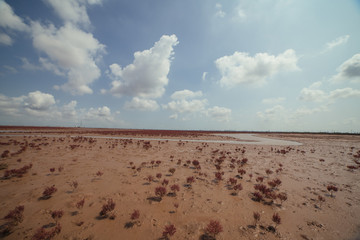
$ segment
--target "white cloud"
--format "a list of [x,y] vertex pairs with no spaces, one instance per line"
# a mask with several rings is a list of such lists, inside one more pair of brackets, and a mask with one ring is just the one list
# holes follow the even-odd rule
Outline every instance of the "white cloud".
[[13,42],[9,35],[8,35],[4,33],[0,33],[0,44],[6,45],[7,46],[11,46]]
[[134,97],[131,102],[126,102],[124,106],[127,109],[131,109],[143,111],[154,111],[158,109],[159,107],[159,106],[156,101],[148,99],[143,99],[136,97]]
[[203,72],[202,77],[202,81],[206,81],[206,79],[208,72]]
[[330,81],[337,82],[349,81],[354,82],[360,82],[360,53],[353,55],[350,59],[349,59],[344,62],[337,70],[338,74],[332,77]]
[[262,103],[265,104],[271,105],[278,104],[284,101],[286,99],[283,97],[279,97],[277,98],[270,98],[264,99],[263,98]]
[[173,111],[177,113],[196,113],[200,112],[200,113],[204,111],[207,104],[207,99],[197,99],[189,100],[184,99],[180,100],[172,101],[165,105],[163,105],[163,108],[166,109]]
[[177,100],[193,98],[202,97],[202,91],[200,91],[194,92],[190,90],[185,89],[183,90],[174,92],[171,96],[172,99]]
[[158,42],[157,41],[151,49],[140,52],[134,52],[134,60],[132,64],[130,64],[123,68],[117,64],[110,65],[111,74],[115,79],[112,83],[111,93],[116,96],[124,96],[122,95],[135,96],[145,98],[157,98],[162,96],[165,91],[164,87],[168,84],[168,80],[167,76],[170,70],[171,60],[174,53],[173,49],[178,43],[177,37],[174,35],[169,36],[167,35],[163,35]]
[[100,0],[96,1],[92,0],[85,1],[87,0],[46,0],[46,2],[50,4],[54,9],[57,15],[66,23],[71,22],[69,23],[76,24],[82,24],[86,26],[90,24],[90,21],[87,13],[86,6],[88,4],[92,5],[93,4],[99,4],[103,1]]
[[62,107],[61,113],[63,117],[68,119],[72,119],[77,117],[77,110],[76,112],[77,101],[74,101],[74,100],[70,102]]
[[2,27],[20,31],[26,31],[28,30],[28,26],[24,23],[22,19],[14,13],[11,7],[5,1],[1,0],[0,1],[0,26]]
[[285,108],[281,105],[276,105],[275,107],[269,108],[262,112],[261,111],[257,112],[257,116],[263,120],[266,121],[273,121],[277,119],[281,119],[283,117],[285,110]]
[[100,77],[100,70],[96,65],[95,60],[100,54],[104,52],[105,46],[99,43],[97,39],[95,39],[91,33],[87,33],[70,24],[67,24],[59,29],[56,29],[53,25],[43,26],[38,22],[33,22],[32,25],[33,43],[34,47],[47,55],[49,59],[40,58],[43,67],[54,72],[55,74],[62,75],[65,71],[68,78],[68,82],[61,86],[55,88],[70,92],[75,95],[91,94],[94,91],[88,86]]
[[171,119],[178,119],[178,114],[176,113],[171,115],[168,117]]
[[223,87],[232,87],[241,84],[251,84],[259,86],[264,85],[267,79],[280,72],[287,71],[294,71],[299,70],[297,63],[298,59],[294,50],[288,49],[283,53],[276,56],[265,53],[258,53],[252,58],[248,53],[240,52],[236,52],[230,56],[225,56],[220,58],[215,61],[216,66],[220,72],[222,76],[220,80],[220,85]]
[[326,43],[324,52],[325,52],[329,51],[338,46],[343,44],[347,43],[348,40],[350,36],[349,35],[346,35],[339,37],[334,40],[330,42]]
[[360,90],[349,88],[338,89],[331,91],[327,93],[322,90],[307,88],[303,88],[301,91],[299,99],[304,101],[311,102],[326,102],[331,103],[338,99],[343,99],[353,97],[360,97]]
[[15,70],[17,69],[13,67],[8,65],[3,65],[3,68],[7,69],[7,70],[12,73],[16,73],[19,71]]
[[213,106],[215,107],[213,107],[208,109],[207,111],[207,115],[211,117],[213,119],[217,121],[223,122],[227,122],[230,121],[232,110],[224,107]]
[[36,92],[30,92],[26,98],[24,106],[27,108],[32,109],[30,110],[45,111],[49,109],[49,108],[55,104],[55,100],[53,95],[45,93],[43,93],[39,91],[34,91]]
[[222,9],[222,5],[220,3],[216,3],[215,7],[217,11],[216,10],[215,16],[218,17],[223,18],[227,15],[226,14]]
[[303,101],[312,102],[322,102],[326,100],[327,98],[327,96],[325,92],[321,90],[308,88],[303,88],[300,93],[300,95],[299,99]]
[[97,120],[103,120],[110,121],[114,121],[114,119],[111,113],[111,111],[109,107],[105,106],[97,108],[90,108],[87,113],[86,112],[85,118],[92,121]]

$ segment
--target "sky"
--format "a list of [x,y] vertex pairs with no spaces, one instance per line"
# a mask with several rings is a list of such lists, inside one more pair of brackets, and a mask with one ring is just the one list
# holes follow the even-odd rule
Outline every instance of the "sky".
[[262,131],[360,132],[360,1],[308,0],[150,0],[0,0],[0,125],[15,125],[151,129]]

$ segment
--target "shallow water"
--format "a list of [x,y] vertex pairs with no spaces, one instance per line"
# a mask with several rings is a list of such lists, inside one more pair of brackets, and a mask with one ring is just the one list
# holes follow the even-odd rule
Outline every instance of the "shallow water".
[[[237,134],[213,134],[211,135],[218,136],[232,137],[240,140],[212,140],[190,139],[177,139],[155,138],[142,138],[126,137],[104,136],[98,136],[82,135],[80,136],[90,138],[113,139],[128,139],[150,141],[173,141],[194,142],[217,143],[230,144],[234,144],[257,145],[275,145],[286,146],[301,145],[303,144],[298,142],[292,141],[288,141],[276,139],[267,138],[255,136],[254,134],[246,134],[241,133]],[[0,134],[0,136],[25,136],[48,137],[64,137],[69,136],[73,138],[80,135],[63,135],[41,134]],[[3,132],[5,131],[0,131]]]

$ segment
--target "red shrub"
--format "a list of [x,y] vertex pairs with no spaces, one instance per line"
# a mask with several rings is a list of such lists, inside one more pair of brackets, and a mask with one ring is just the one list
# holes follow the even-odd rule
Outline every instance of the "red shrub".
[[105,218],[108,214],[109,213],[113,211],[114,210],[116,205],[114,201],[110,198],[109,198],[106,203],[102,206],[102,209],[99,214],[101,216],[105,216]]
[[156,187],[155,190],[155,195],[161,197],[163,197],[166,193],[167,192],[165,187]]
[[55,193],[57,191],[57,187],[56,189],[55,185],[50,186],[52,187],[46,187],[44,191],[43,192],[43,198],[46,199],[50,198],[54,192]]
[[169,182],[167,179],[164,179],[162,182],[163,187],[164,186],[167,186]]
[[257,177],[256,180],[256,182],[263,182],[264,178],[265,177]]
[[220,181],[221,179],[222,181],[222,174],[220,172],[216,172],[215,175],[216,180]]
[[51,216],[57,223],[59,219],[63,216],[64,212],[61,210],[54,210],[56,211],[51,211]]
[[17,224],[22,222],[23,220],[23,216],[24,206],[22,205],[18,205],[20,206],[15,207],[15,209],[10,211],[9,212],[3,219],[10,220],[12,224],[17,225]]
[[50,172],[53,173],[55,172],[55,168],[50,168]]
[[84,199],[80,200],[80,201],[76,203],[76,207],[79,209],[83,208],[85,201],[85,199]]
[[175,173],[176,169],[174,168],[170,168],[169,171],[172,175]]
[[263,200],[263,197],[261,193],[260,192],[257,192],[253,193],[253,200],[259,202]]
[[162,176],[162,174],[161,173],[157,173],[156,176],[156,178],[160,179]]
[[135,220],[139,218],[140,217],[140,213],[139,210],[134,210],[134,211],[131,215],[131,220]]
[[256,212],[253,212],[253,217],[255,221],[255,225],[254,223],[255,227],[260,220],[260,213]]
[[172,236],[176,233],[176,229],[174,225],[168,225],[166,226],[165,227],[165,228],[163,232],[163,236],[167,238],[169,236],[167,235]]
[[276,226],[280,224],[281,224],[281,219],[279,215],[277,214],[279,213],[274,213],[272,217],[272,221],[276,224]]
[[285,193],[279,193],[277,196],[277,198],[279,198],[281,202],[281,204],[285,201],[287,200],[287,194]]
[[334,190],[336,193],[338,190],[338,188],[336,186],[332,185],[328,185],[327,188],[328,192],[329,190],[331,194],[332,197],[333,195]]
[[96,171],[96,176],[101,177],[103,174],[103,172],[99,171],[97,173]]
[[180,189],[179,185],[175,184],[171,186],[170,189],[174,192],[180,191]]
[[214,236],[214,237],[218,234],[223,231],[223,229],[220,223],[218,222],[220,221],[211,220],[209,224],[207,225],[206,229],[205,229],[207,233]]
[[195,182],[195,178],[192,176],[189,177],[188,176],[186,180],[188,184],[193,184],[191,183]]
[[60,233],[62,228],[61,227],[60,223],[57,223],[55,227],[51,230],[50,231],[46,231],[43,227],[37,230],[35,234],[32,236],[31,240],[48,240],[55,237],[56,235]]

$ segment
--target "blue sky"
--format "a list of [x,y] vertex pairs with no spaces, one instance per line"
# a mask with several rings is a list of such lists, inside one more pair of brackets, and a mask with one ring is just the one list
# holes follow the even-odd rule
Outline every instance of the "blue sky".
[[131,128],[272,131],[319,131],[360,132],[360,33],[358,25],[360,21],[360,1],[304,1],[266,0],[262,1],[244,0],[225,1],[163,0],[27,0],[0,1],[0,125],[72,126]]

